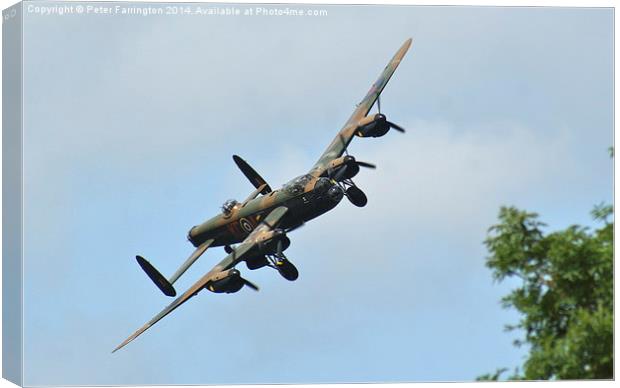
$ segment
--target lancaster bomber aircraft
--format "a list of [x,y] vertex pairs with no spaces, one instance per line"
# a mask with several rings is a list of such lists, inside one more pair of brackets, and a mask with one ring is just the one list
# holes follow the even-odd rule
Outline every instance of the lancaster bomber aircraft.
[[[357,160],[347,152],[347,148],[354,136],[365,137],[381,137],[392,129],[405,133],[403,128],[387,120],[381,112],[379,96],[411,45],[412,40],[408,39],[387,65],[362,101],[356,107],[352,115],[309,172],[293,179],[278,190],[273,190],[267,183],[250,165],[237,155],[233,156],[234,162],[256,189],[242,203],[231,199],[224,203],[220,214],[189,230],[188,239],[196,248],[190,256],[168,280],[151,264],[141,256],[136,256],[138,263],[150,278],[165,295],[172,297],[177,296],[173,285],[184,272],[210,247],[223,246],[228,255],[211,270],[180,296],[118,346],[113,352],[123,347],[171,312],[204,289],[217,293],[235,293],[245,286],[258,291],[258,286],[243,278],[236,266],[243,261],[250,270],[268,267],[275,269],[287,280],[295,281],[299,272],[283,253],[291,243],[286,234],[310,220],[323,214],[332,209],[346,196],[353,205],[360,207],[366,206],[367,198],[363,191],[356,186],[352,180],[362,167],[375,168],[372,164]],[[379,113],[367,115],[376,101]]]

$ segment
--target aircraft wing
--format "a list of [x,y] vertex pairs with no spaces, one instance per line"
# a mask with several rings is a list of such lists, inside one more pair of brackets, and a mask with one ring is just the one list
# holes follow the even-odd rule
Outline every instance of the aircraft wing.
[[158,314],[143,326],[136,331],[112,351],[113,353],[120,349],[136,338],[152,326],[191,298],[196,295],[217,275],[223,271],[233,268],[236,264],[245,259],[246,254],[252,250],[258,243],[264,240],[268,240],[271,233],[277,226],[288,210],[286,207],[281,206],[271,211],[267,217],[256,227],[252,233],[227,256],[210,271],[201,278],[185,292],[171,303]]
[[180,306],[191,298],[204,288],[212,277],[213,274],[211,270],[199,280],[184,293],[172,302],[158,314],[124,341],[111,352],[113,353],[120,349],[136,338],[160,320]]
[[411,45],[412,41],[411,38],[404,42],[404,43],[384,69],[361,102],[357,106],[353,113],[339,133],[330,144],[317,162],[312,168],[311,173],[319,172],[318,175],[323,172],[330,161],[341,156],[353,137],[358,126],[358,122],[366,116],[374,104],[398,66]]
[[214,267],[210,272],[215,272],[216,273],[227,270],[233,267],[241,261],[245,259],[244,255],[255,247],[259,243],[263,241],[267,241],[271,238],[272,234],[271,232],[275,229],[289,209],[285,207],[281,206],[271,211],[253,231],[248,236],[245,240],[235,247],[232,253],[230,254]]

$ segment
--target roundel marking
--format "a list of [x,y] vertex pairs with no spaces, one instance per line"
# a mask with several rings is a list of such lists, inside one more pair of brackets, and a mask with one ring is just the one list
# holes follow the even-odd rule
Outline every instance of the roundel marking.
[[253,228],[253,227],[250,221],[249,221],[245,218],[241,218],[239,221],[241,228],[245,231],[249,233],[252,232]]

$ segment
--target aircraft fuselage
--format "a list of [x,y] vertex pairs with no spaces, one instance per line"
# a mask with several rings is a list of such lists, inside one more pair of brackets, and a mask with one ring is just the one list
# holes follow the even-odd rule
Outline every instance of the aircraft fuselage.
[[246,202],[245,204],[238,203],[227,213],[220,214],[190,229],[188,233],[188,240],[197,247],[210,238],[215,240],[211,246],[218,246],[234,244],[243,241],[261,221],[265,217],[274,209],[280,206],[288,207],[288,212],[280,224],[280,229],[294,228],[332,209],[342,200],[344,193],[340,187],[325,177],[318,177],[308,174],[293,179],[282,188]]

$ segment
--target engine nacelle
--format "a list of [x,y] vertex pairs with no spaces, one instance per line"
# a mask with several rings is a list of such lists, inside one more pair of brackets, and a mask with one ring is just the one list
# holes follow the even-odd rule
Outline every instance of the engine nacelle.
[[289,247],[291,243],[290,239],[286,236],[285,232],[281,230],[274,230],[274,236],[263,241],[259,241],[256,249],[251,256],[245,259],[248,269],[255,270],[268,265],[267,255],[273,255],[278,253],[278,249],[285,250]]
[[277,251],[278,241],[282,241],[282,251],[286,250],[290,245],[290,240],[285,234],[281,234],[281,235],[267,241],[259,243],[258,247],[260,254],[264,255],[275,254]]
[[253,270],[259,269],[263,267],[268,265],[268,260],[266,256],[262,255],[258,256],[252,257],[246,260],[246,264],[248,268],[248,269]]
[[347,168],[344,174],[341,179],[350,179],[357,175],[360,169],[354,157],[349,155],[346,155],[339,158],[332,160],[328,165],[322,176],[328,176],[328,170],[336,171],[341,168],[345,166]]
[[216,293],[234,293],[239,291],[243,286],[244,282],[240,275],[239,271],[233,269],[226,271],[224,271],[214,276],[213,280],[209,281],[206,287],[209,291]]
[[358,122],[358,126],[356,130],[355,134],[360,137],[380,137],[385,135],[389,131],[390,127],[388,123],[385,115],[379,113],[374,115],[365,117]]

